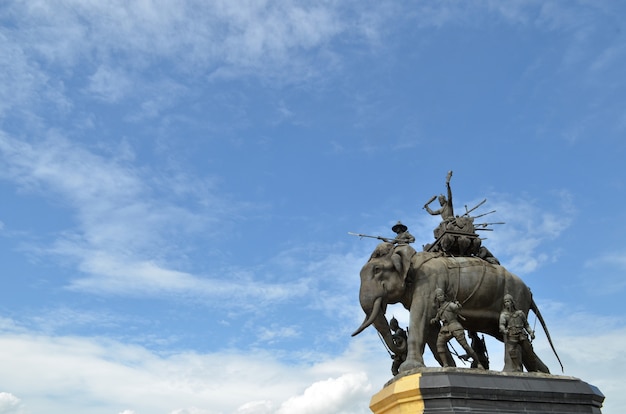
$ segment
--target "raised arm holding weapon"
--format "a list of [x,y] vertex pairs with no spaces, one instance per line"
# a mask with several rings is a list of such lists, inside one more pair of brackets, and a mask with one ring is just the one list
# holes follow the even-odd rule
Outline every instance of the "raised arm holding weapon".
[[428,205],[437,197],[435,196],[431,197],[431,198],[423,207],[429,214],[434,215],[441,215],[442,220],[446,221],[454,219],[454,214],[452,198],[452,193],[451,189],[450,182],[452,175],[452,171],[449,171],[446,178],[447,198],[442,194],[438,196],[439,201],[441,208],[433,211]]

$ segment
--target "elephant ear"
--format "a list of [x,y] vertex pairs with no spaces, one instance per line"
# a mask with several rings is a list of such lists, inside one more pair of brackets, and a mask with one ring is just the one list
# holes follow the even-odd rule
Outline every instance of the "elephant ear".
[[420,252],[419,254],[411,247],[407,245],[397,246],[392,256],[392,261],[396,270],[401,276],[404,284],[406,284],[409,270],[412,266],[414,272],[418,270],[423,264],[433,259],[444,256],[444,252]]
[[407,245],[401,245],[396,247],[392,255],[391,259],[395,269],[401,277],[404,285],[406,281],[410,267],[412,257],[416,254],[416,251],[411,247]]

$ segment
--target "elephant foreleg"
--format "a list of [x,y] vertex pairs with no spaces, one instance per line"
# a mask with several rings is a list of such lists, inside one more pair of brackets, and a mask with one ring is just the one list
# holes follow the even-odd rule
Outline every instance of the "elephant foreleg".
[[408,371],[417,368],[422,368],[425,366],[423,360],[423,354],[426,342],[424,336],[425,334],[423,329],[420,330],[415,324],[411,324],[408,334],[407,349],[407,357],[400,367],[400,372]]
[[[414,346],[413,352],[409,352],[407,355],[407,359],[404,361],[400,367],[400,372],[404,372],[412,370],[417,368],[421,368],[425,367],[423,360],[422,355],[416,352]],[[421,349],[424,350],[424,344],[422,344]]]
[[431,303],[427,300],[414,300],[410,310],[410,323],[407,344],[407,358],[400,368],[401,373],[407,371],[417,368],[421,368],[425,367],[423,355],[426,344],[431,342],[429,336],[433,330],[429,323],[431,315],[427,311],[426,303]]

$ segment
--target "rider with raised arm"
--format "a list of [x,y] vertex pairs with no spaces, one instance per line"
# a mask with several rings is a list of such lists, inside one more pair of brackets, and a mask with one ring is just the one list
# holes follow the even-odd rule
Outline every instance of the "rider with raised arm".
[[454,214],[452,198],[452,193],[450,184],[450,180],[452,176],[452,171],[449,171],[447,175],[446,181],[447,191],[448,197],[447,198],[442,194],[438,196],[439,202],[441,207],[438,209],[433,211],[428,205],[437,197],[434,196],[425,204],[423,208],[426,209],[429,214],[434,215],[441,215],[443,221],[447,221],[451,220],[455,218]]

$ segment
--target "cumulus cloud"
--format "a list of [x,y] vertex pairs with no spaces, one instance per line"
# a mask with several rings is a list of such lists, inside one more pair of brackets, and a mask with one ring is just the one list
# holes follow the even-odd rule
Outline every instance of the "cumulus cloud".
[[365,412],[372,387],[365,370],[369,353],[375,351],[387,363],[376,339],[368,346],[363,346],[367,341],[357,340],[345,354],[311,363],[295,364],[284,362],[265,351],[239,352],[218,351],[207,354],[183,352],[160,355],[142,347],[102,338],[48,336],[34,333],[9,334],[5,332],[0,335],[0,345],[3,350],[0,359],[3,369],[0,373],[0,381],[11,385],[13,393],[23,396],[21,400],[8,393],[0,394],[0,404],[7,408],[17,408],[26,403],[32,412],[63,413],[69,403],[77,412],[106,413],[119,412],[121,407],[130,407],[120,411],[125,414],[144,412],[168,412],[173,414],[260,413],[315,413],[330,412],[355,414]]
[[0,392],[0,413],[5,414],[18,414],[22,412],[21,408],[22,406],[21,400],[17,397],[10,393],[4,392]]
[[[69,404],[78,412],[101,414],[120,412],[120,407],[133,407],[121,412],[167,412],[173,414],[247,414],[320,413],[367,414],[369,400],[390,378],[390,361],[372,328],[351,341],[344,352],[331,357],[319,355],[308,363],[303,360],[301,351],[294,351],[288,359],[263,351],[169,352],[163,355],[140,346],[97,337],[50,336],[21,329],[0,332],[0,366],[0,382],[11,385],[11,389],[0,395],[0,402],[10,413],[21,414],[20,409],[26,406],[33,412],[65,413]],[[557,348],[566,368],[566,374],[579,377],[613,396],[604,406],[618,410],[624,404],[617,388],[625,380],[623,371],[613,369],[620,362],[621,345],[626,339],[621,320],[591,314],[569,313],[563,318],[563,304],[542,304],[543,316],[552,321],[550,328],[553,338],[558,338]],[[539,333],[533,347],[551,368],[558,367],[543,336]],[[493,369],[501,369],[503,349],[501,342],[488,344]],[[425,359],[428,366],[437,366],[430,352],[426,351]],[[603,349],[601,354],[588,353],[589,349]]]
[[312,414],[323,414],[331,412],[341,414],[355,411],[353,404],[355,397],[367,398],[371,388],[365,373],[350,373],[337,378],[332,378],[325,380],[316,382],[306,389],[302,395],[293,397],[283,403],[276,414],[289,414],[293,413]]

